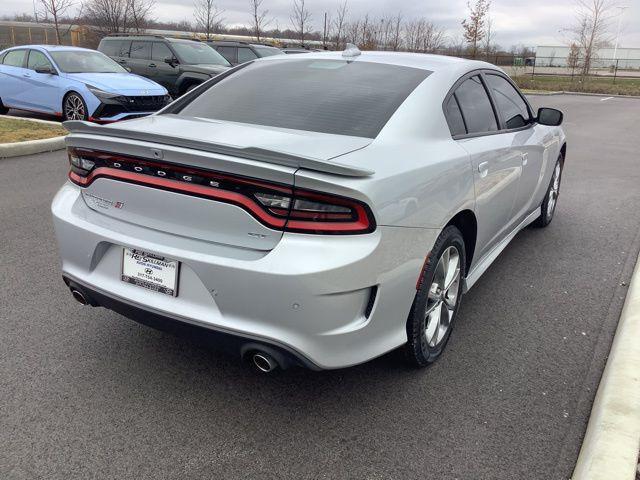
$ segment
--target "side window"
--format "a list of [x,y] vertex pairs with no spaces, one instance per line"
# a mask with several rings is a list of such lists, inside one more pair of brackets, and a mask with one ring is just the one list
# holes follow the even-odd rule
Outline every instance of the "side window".
[[120,40],[104,40],[101,44],[99,50],[106,55],[112,57],[117,57],[121,56],[121,47],[124,42]]
[[151,58],[155,61],[162,62],[167,58],[175,57],[172,52],[166,44],[159,42],[153,42],[152,50],[152,54]]
[[227,46],[217,46],[217,51],[228,61],[232,63],[236,63],[236,56],[235,52],[236,48],[235,47]]
[[23,67],[26,51],[22,49],[20,50],[13,50],[6,53],[3,60],[3,64],[6,65],[16,67]]
[[479,76],[476,75],[466,80],[456,89],[455,93],[466,124],[468,134],[497,131],[497,121],[490,100]]
[[501,76],[493,74],[488,74],[485,76],[488,86],[491,91],[498,109],[508,129],[522,127],[530,123],[531,118],[526,103],[514,87],[506,79]]
[[42,52],[35,50],[30,50],[29,53],[27,67],[32,70],[36,70],[38,68],[45,67],[50,67],[53,71],[53,66],[46,56]]
[[151,42],[141,41],[133,41],[131,45],[130,56],[133,59],[138,59],[149,60],[151,57]]
[[457,100],[454,93],[454,95],[451,95],[445,106],[445,111],[446,117],[452,136],[461,135],[466,133],[466,129],[463,117]]
[[249,48],[245,47],[239,47],[238,50],[238,63],[243,63],[258,58],[256,54]]
[[121,57],[129,57],[130,55],[131,44],[132,42],[127,40],[123,40],[120,44],[119,48],[120,49],[116,51],[116,56]]

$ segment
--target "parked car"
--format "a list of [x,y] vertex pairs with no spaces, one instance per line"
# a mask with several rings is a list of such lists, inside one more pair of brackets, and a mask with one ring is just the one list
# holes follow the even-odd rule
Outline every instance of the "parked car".
[[238,65],[259,58],[284,54],[281,50],[275,47],[267,45],[235,41],[208,41],[207,43],[219,53],[232,65]]
[[554,219],[566,150],[561,111],[542,107],[536,113],[505,72],[488,63],[431,55],[359,51],[352,46],[344,52],[269,57],[231,71],[171,104],[159,114],[118,126],[97,127],[81,122],[68,122],[69,180],[53,200],[52,208],[66,285],[80,303],[109,308],[151,326],[206,335],[248,358],[263,372],[294,363],[316,369],[338,368],[361,363],[402,346],[411,364],[425,367],[443,354],[463,297],[519,231],[529,225],[545,227]]
[[102,39],[99,45],[98,50],[109,56],[122,65],[127,67],[134,73],[151,79],[165,87],[169,92],[175,98],[194,88],[205,81],[228,69],[231,65],[225,58],[205,43],[189,40],[172,38],[155,35],[112,35]]
[[6,113],[10,108],[50,114],[69,120],[87,120],[101,122],[109,122],[143,116],[154,112],[165,106],[170,100],[167,90],[151,80],[131,74],[106,56],[94,50],[64,46],[27,45],[0,51],[0,113]]

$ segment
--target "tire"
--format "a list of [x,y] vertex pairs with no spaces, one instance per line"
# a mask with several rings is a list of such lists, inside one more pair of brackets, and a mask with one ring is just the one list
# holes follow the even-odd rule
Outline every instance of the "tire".
[[4,114],[8,113],[9,109],[3,105],[3,104],[0,98],[0,115],[6,115]]
[[463,282],[466,268],[466,259],[464,239],[456,226],[448,226],[441,232],[432,249],[426,262],[421,275],[418,288],[407,323],[407,335],[408,341],[405,347],[405,356],[410,364],[417,367],[424,367],[434,362],[442,353],[448,341],[461,303]]
[[541,205],[541,215],[530,225],[535,228],[543,228],[549,225],[553,218],[557,204],[560,188],[563,166],[563,158],[561,154],[557,159],[549,186]]
[[81,95],[75,92],[70,92],[64,97],[62,106],[63,118],[65,120],[88,120],[89,117],[86,104]]

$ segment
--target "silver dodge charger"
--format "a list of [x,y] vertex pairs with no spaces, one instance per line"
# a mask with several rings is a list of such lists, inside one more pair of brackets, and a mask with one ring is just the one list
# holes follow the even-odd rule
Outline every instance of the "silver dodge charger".
[[231,350],[264,372],[297,364],[317,370],[355,365],[401,347],[411,365],[425,366],[439,358],[450,336],[463,296],[519,231],[529,225],[544,227],[551,223],[556,207],[566,148],[561,111],[542,107],[536,113],[504,71],[487,63],[432,55],[359,51],[352,46],[343,52],[271,57],[238,66],[206,82],[152,116],[103,127],[79,121],[66,122],[70,178],[53,199],[52,209],[62,262],[63,279],[79,303],[111,309],[144,324],[196,338]]

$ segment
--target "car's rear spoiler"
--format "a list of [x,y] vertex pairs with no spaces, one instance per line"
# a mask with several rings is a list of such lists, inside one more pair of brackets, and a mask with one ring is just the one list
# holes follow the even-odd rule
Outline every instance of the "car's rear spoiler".
[[292,167],[305,169],[344,176],[357,177],[365,177],[375,174],[372,170],[355,167],[329,161],[291,154],[274,150],[252,147],[247,148],[217,143],[213,143],[175,136],[129,130],[128,131],[123,123],[122,128],[111,125],[107,128],[85,121],[67,121],[62,124],[69,132],[111,137],[123,138],[181,147],[218,154],[226,155]]

